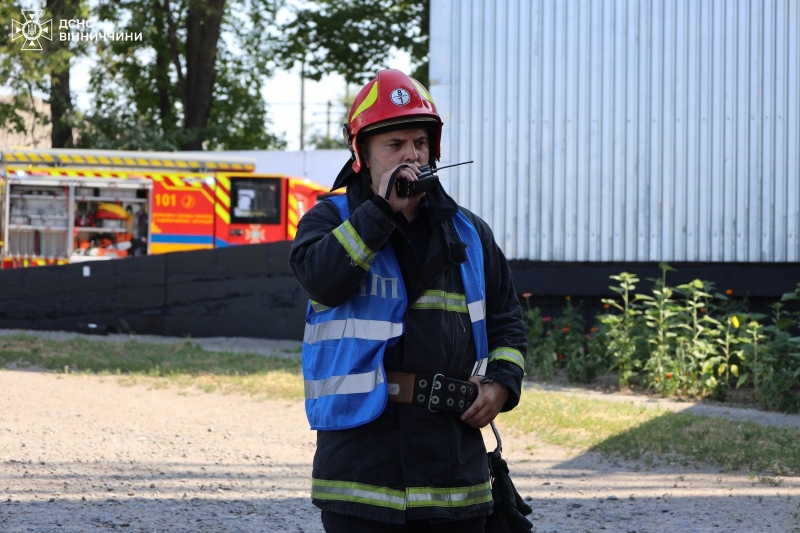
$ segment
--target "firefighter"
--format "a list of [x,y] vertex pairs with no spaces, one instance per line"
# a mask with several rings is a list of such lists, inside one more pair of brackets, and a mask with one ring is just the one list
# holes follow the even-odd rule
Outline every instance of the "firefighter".
[[312,501],[320,510],[326,532],[482,532],[493,506],[486,450],[479,428],[486,426],[502,411],[513,409],[519,401],[526,343],[519,305],[508,264],[485,221],[455,203],[439,184],[428,192],[400,198],[393,184],[398,180],[417,181],[421,167],[439,160],[442,122],[430,95],[421,83],[397,70],[383,70],[361,89],[351,108],[344,133],[353,155],[336,179],[332,191],[346,186],[346,193],[319,203],[302,218],[291,250],[290,267],[310,300],[302,351],[307,413],[312,429],[318,430],[312,478]]

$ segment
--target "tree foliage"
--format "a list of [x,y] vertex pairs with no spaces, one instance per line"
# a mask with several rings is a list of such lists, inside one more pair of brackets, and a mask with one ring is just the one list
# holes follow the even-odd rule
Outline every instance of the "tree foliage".
[[[60,41],[58,37],[58,24],[61,19],[82,18],[88,16],[88,9],[84,0],[47,0],[46,5],[38,22],[42,23],[52,19],[52,34],[50,40],[43,36],[37,39],[44,51],[23,50],[24,38],[13,39],[14,31],[6,32],[4,39],[0,40],[0,83],[11,92],[10,100],[0,103],[0,128],[8,129],[16,133],[28,133],[25,119],[26,115],[34,117],[34,123],[41,126],[52,125],[51,141],[54,147],[70,146],[72,139],[72,127],[77,119],[71,100],[69,78],[70,60],[87,52],[85,43]],[[12,21],[24,22],[23,9],[30,9],[30,5],[23,5],[18,1],[0,2],[0,19],[6,21],[13,27]],[[44,96],[51,109],[50,115],[38,108],[35,103],[37,96]]]
[[267,58],[272,39],[270,32],[280,0],[242,0],[226,2],[222,0],[108,0],[99,5],[97,13],[100,20],[116,25],[119,31],[144,34],[141,41],[121,40],[102,43],[98,48],[99,61],[92,72],[90,85],[95,97],[95,108],[87,115],[80,145],[100,147],[134,149],[253,149],[282,148],[286,143],[267,132],[267,105],[260,93],[263,82],[272,73]]
[[318,0],[308,5],[294,10],[294,18],[280,27],[284,39],[276,57],[281,65],[290,68],[299,63],[305,63],[305,76],[318,81],[324,74],[335,72],[343,75],[348,83],[362,83],[374,77],[376,71],[386,66],[394,49],[407,50],[411,55],[415,75],[426,87],[428,83],[427,68],[430,0]]
[[[44,53],[22,51],[19,42],[12,42],[9,33],[0,43],[0,84],[12,91],[12,99],[0,103],[0,127],[24,133],[26,116],[33,116],[40,125],[54,123],[52,139],[55,147],[68,146],[76,132],[79,147],[142,150],[213,149],[264,149],[285,147],[285,140],[268,133],[267,102],[260,91],[275,66],[289,68],[301,62],[307,78],[318,80],[326,73],[341,73],[349,83],[362,83],[387,64],[395,48],[411,53],[415,77],[427,85],[429,0],[317,0],[292,9],[294,17],[283,25],[277,24],[275,16],[286,0],[93,0],[42,0],[47,7],[44,19],[53,18],[57,36],[59,19],[95,19],[92,31],[143,35],[141,40],[100,40],[90,52],[98,58],[90,78],[91,109],[82,115],[74,110],[70,89],[70,66],[76,56],[89,53],[89,42],[49,42]],[[0,3],[2,20],[21,19],[19,0]],[[36,108],[35,96],[48,95],[51,106],[51,116]],[[317,139],[320,146],[330,141]]]

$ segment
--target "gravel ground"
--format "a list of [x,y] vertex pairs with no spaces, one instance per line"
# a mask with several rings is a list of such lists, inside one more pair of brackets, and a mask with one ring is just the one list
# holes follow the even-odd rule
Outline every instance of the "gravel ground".
[[318,513],[308,499],[314,435],[305,425],[302,402],[254,401],[247,396],[225,395],[173,389],[151,390],[145,386],[123,387],[113,378],[0,370],[0,514],[1,532],[94,532],[120,530],[140,532],[255,532],[318,531]]
[[[118,378],[0,370],[0,532],[99,532],[103,531],[162,532],[321,532],[318,511],[309,502],[311,464],[315,439],[305,420],[302,401],[254,400],[249,396],[119,385]],[[742,473],[726,474],[715,467],[647,466],[641,462],[604,460],[594,452],[575,454],[522,435],[504,435],[504,456],[509,460],[515,484],[522,495],[531,500],[533,532],[787,532],[800,533],[800,477],[758,478]],[[619,401],[649,401],[627,397]],[[495,446],[488,432],[487,447]],[[254,341],[268,346],[273,341]]]

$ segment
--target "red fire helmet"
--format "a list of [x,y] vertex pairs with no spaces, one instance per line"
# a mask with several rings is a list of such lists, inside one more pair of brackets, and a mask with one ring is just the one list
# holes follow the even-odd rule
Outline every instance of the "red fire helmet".
[[345,128],[345,140],[349,145],[354,158],[353,170],[358,173],[362,167],[362,154],[358,142],[360,136],[363,140],[363,134],[380,129],[398,129],[405,124],[428,128],[430,134],[431,151],[437,161],[440,157],[440,145],[442,122],[430,93],[420,82],[398,70],[390,69],[379,71],[376,78],[370,81],[361,89],[352,105]]

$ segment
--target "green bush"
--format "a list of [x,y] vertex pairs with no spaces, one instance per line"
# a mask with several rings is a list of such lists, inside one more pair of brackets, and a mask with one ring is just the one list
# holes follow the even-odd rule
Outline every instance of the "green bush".
[[539,308],[530,308],[530,295],[524,295],[528,308],[523,311],[523,315],[528,343],[528,350],[525,361],[525,372],[526,376],[539,378],[546,381],[552,378],[556,372],[557,357],[551,331],[547,324],[552,317],[542,317]]
[[[635,331],[638,325],[638,318],[641,314],[640,310],[636,309],[632,301],[633,292],[639,279],[628,273],[624,272],[611,278],[619,282],[619,287],[611,287],[611,290],[619,294],[621,298],[621,302],[611,299],[602,299],[605,308],[614,308],[620,311],[619,313],[611,313],[598,317],[600,323],[606,326],[606,334],[605,353],[597,353],[596,356],[607,358],[612,362],[613,368],[619,371],[619,386],[626,386],[635,375],[637,370],[641,367],[641,360],[636,357],[637,349]],[[604,345],[596,347],[602,350]]]
[[610,278],[618,283],[610,288],[618,297],[602,300],[606,313],[596,316],[596,324],[586,333],[583,319],[569,297],[560,317],[543,317],[539,309],[530,307],[530,294],[525,294],[526,308],[524,313],[529,345],[526,375],[548,381],[562,367],[569,382],[589,383],[605,372],[617,371],[619,386],[627,386],[634,380],[664,396],[679,394],[724,399],[732,388],[751,386],[753,398],[762,408],[790,412],[800,412],[800,312],[788,313],[783,302],[800,300],[800,282],[794,291],[783,295],[782,300],[773,304],[771,316],[749,312],[746,298],[734,300],[730,288],[723,294],[715,291],[713,282],[698,280],[672,287],[667,283],[667,273],[675,270],[662,262],[662,276],[655,281],[650,294],[636,293],[637,275],[625,272]]
[[[542,316],[539,308],[530,308],[530,295],[524,295],[527,309],[522,313],[527,328],[528,348],[525,370],[527,376],[547,380],[551,379],[559,368],[565,369],[567,380],[571,382],[590,383],[607,370],[606,359],[601,350],[590,350],[590,346],[600,342],[595,335],[585,333],[585,320],[579,312],[579,308],[572,305],[570,296],[566,298],[566,306],[559,317]],[[593,327],[591,334],[599,331],[599,327]]]

